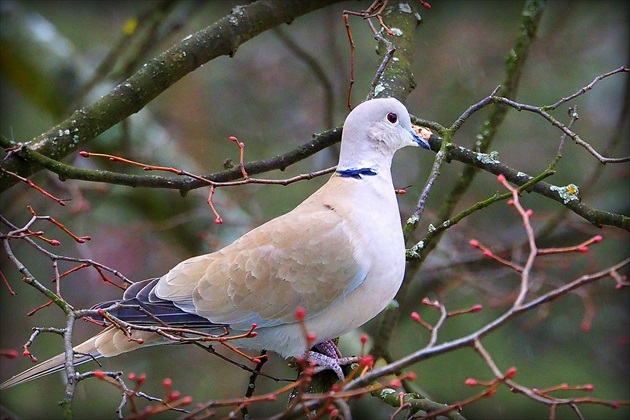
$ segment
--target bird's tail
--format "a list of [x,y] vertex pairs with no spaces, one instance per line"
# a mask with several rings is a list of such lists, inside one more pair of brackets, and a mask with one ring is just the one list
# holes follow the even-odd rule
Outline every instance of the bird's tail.
[[[109,327],[100,333],[74,348],[75,356],[73,361],[75,365],[81,364],[102,357],[111,357],[123,353],[134,350],[144,345],[153,345],[158,344],[159,337],[156,333],[137,331],[133,334],[134,340],[129,340],[125,333],[118,329],[113,327]],[[65,364],[65,354],[59,354],[20,373],[7,380],[0,385],[0,389],[6,389],[44,376],[59,371],[63,369]]]

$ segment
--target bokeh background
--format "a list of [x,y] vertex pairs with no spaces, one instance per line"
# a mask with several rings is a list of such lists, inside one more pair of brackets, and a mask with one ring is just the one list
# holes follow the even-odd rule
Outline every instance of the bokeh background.
[[[366,9],[371,2],[346,2],[324,8],[243,44],[232,58],[221,56],[179,81],[135,116],[86,145],[84,150],[112,153],[150,163],[173,166],[202,174],[220,171],[228,159],[238,163],[238,149],[227,138],[233,135],[246,143],[246,161],[282,154],[309,140],[313,134],[344,123],[350,53],[341,11]],[[95,260],[116,269],[134,281],[161,275],[184,258],[218,249],[250,229],[292,208],[325,182],[326,176],[284,187],[255,185],[219,189],[214,201],[225,222],[218,226],[205,202],[208,190],[195,190],[182,199],[178,192],[68,181],[40,172],[32,180],[58,196],[74,198],[71,204],[63,208],[21,184],[2,194],[0,212],[18,226],[29,220],[28,204],[40,214],[53,216],[78,235],[91,235],[91,242],[77,245],[50,225],[40,221],[36,226],[63,243],[54,253]],[[156,6],[157,2],[2,1],[1,134],[25,142],[67,117],[72,95],[116,44],[128,20]],[[517,381],[535,388],[593,383],[593,398],[630,400],[628,349],[628,290],[617,291],[609,278],[509,323],[482,341],[501,368],[518,367]],[[514,42],[523,5],[521,1],[433,1],[431,10],[418,8],[422,19],[416,37],[413,68],[417,85],[406,103],[415,116],[448,126],[472,104],[489,95],[503,79],[505,57]],[[402,306],[404,317],[395,331],[391,352],[399,357],[425,345],[429,335],[405,317],[414,310],[431,321],[436,313],[419,302],[425,296],[442,300],[450,310],[483,303],[483,312],[450,319],[440,335],[444,341],[470,333],[505,311],[519,276],[485,260],[467,244],[472,237],[520,262],[526,253],[524,232],[513,210],[500,203],[471,216],[450,230],[428,259]],[[579,90],[599,75],[628,64],[629,5],[621,1],[549,1],[525,68],[516,100],[533,105],[548,105]],[[143,391],[161,396],[161,378],[172,377],[175,388],[199,402],[244,395],[249,374],[191,347],[177,346],[144,350],[103,361],[103,369],[150,374]],[[586,273],[603,269],[629,256],[628,232],[614,228],[595,228],[574,214],[566,214],[540,244],[567,247],[600,233],[605,240],[587,253],[542,258],[536,266],[536,284],[560,285]],[[577,105],[580,117],[573,129],[606,156],[628,156],[628,115],[621,115],[629,77],[624,73],[602,80],[594,89],[552,113],[566,124],[568,105]],[[567,140],[553,185],[592,184],[580,196],[594,208],[629,215],[628,164],[602,166],[584,150]],[[534,176],[544,170],[556,154],[561,133],[536,115],[511,110],[493,146],[503,163]],[[26,313],[47,302],[38,292],[20,282],[20,275],[2,253],[2,272],[18,296],[1,286],[0,349],[21,349],[33,326],[64,326],[63,314],[51,306],[27,318]],[[465,378],[491,379],[491,372],[471,349],[463,349],[422,362],[411,369],[419,375],[416,384],[438,402],[457,402],[478,390],[464,386]],[[23,418],[55,418],[63,415],[56,403],[64,396],[61,373],[0,393],[3,409]],[[175,2],[171,14],[172,29],[163,39],[149,46],[135,68],[196,30],[202,29],[229,13],[239,2]],[[393,170],[396,187],[412,186],[399,199],[403,221],[410,215],[432,164],[433,153],[407,149],[397,154]],[[548,408],[501,388],[497,395],[464,408],[466,418],[548,418]],[[361,18],[349,18],[356,46],[356,80],[352,103],[364,100],[379,59],[369,27]],[[119,290],[106,285],[94,271],[83,270],[64,279],[62,296],[78,309],[120,296]],[[75,418],[113,418],[121,397],[116,390],[91,379],[80,385],[75,400]],[[421,239],[464,165],[454,162],[443,167],[414,240]],[[263,175],[279,179],[335,165],[337,148],[333,147],[289,168]],[[14,39],[6,31],[13,8],[23,9],[24,27],[34,24],[44,49]],[[14,244],[14,251],[36,277],[46,282],[53,277],[51,261],[21,244]],[[459,207],[460,211],[502,190],[492,174],[480,174]],[[558,203],[533,195],[523,196],[524,205],[534,210],[533,224],[539,229],[563,209]],[[352,402],[355,418],[388,418],[393,409],[371,397]],[[452,140],[473,149],[486,109],[473,116]],[[41,361],[60,352],[63,344],[58,336],[41,335],[31,349]],[[70,164],[133,173],[141,170],[75,155],[65,159]],[[628,418],[628,406],[615,410],[591,404],[580,408],[586,418]],[[287,44],[286,37],[315,59],[324,71],[328,88]],[[32,365],[27,358],[9,359],[0,359],[2,380]],[[50,52],[63,59],[32,79],[23,66],[47,60]],[[294,372],[277,356],[265,368],[280,377],[294,377]],[[113,76],[99,84],[85,99],[88,104],[122,79]],[[253,417],[263,417],[284,407],[281,401],[252,407]],[[357,353],[357,332],[341,339],[343,352]],[[96,333],[96,327],[78,322],[76,342]],[[276,382],[259,379],[259,393],[276,388]],[[557,418],[577,418],[567,407],[560,407]],[[376,332],[377,320],[364,327],[368,333]],[[68,85],[45,100],[62,82]],[[63,271],[73,265],[60,263]]]

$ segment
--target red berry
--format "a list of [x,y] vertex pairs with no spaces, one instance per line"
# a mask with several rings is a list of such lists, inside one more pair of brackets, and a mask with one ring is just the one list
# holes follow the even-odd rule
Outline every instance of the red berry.
[[366,355],[366,356],[361,358],[359,364],[363,367],[369,367],[369,368],[373,367],[374,363],[374,359],[373,359],[372,355]]
[[295,315],[298,321],[303,321],[305,318],[306,314],[306,310],[302,307],[301,306],[297,308],[295,312]]
[[515,367],[510,367],[505,375],[505,378],[510,379],[511,379],[515,376],[517,372],[517,368]]
[[19,355],[19,353],[15,350],[10,350],[4,351],[0,354],[5,357],[10,359],[14,359],[18,357]]
[[395,379],[390,382],[389,386],[393,388],[398,388],[402,386],[401,380]]

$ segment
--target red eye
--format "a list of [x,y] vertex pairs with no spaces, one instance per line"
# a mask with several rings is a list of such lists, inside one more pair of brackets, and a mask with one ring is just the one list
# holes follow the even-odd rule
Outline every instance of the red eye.
[[398,120],[397,114],[395,113],[390,113],[388,114],[387,115],[387,120],[391,123],[393,124],[397,122]]

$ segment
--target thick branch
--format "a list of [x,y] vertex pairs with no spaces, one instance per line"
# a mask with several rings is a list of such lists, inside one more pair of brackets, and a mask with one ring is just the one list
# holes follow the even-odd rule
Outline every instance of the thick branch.
[[[57,174],[61,180],[74,179],[138,187],[179,189],[183,194],[193,189],[208,186],[208,184],[198,180],[181,177],[177,178],[154,175],[141,175],[120,173],[102,170],[94,170],[81,168],[65,164],[51,158],[25,147],[13,152],[24,159]],[[289,152],[266,159],[245,163],[244,168],[249,175],[255,175],[274,170],[283,170],[289,166],[310,156],[340,141],[341,137],[341,127],[325,131],[315,136],[313,140],[304,144]],[[202,177],[214,182],[225,182],[242,178],[242,170],[238,167],[227,170],[208,174]],[[0,136],[0,146],[7,148],[12,146],[6,137]]]
[[[419,23],[416,17],[418,11],[419,3],[408,3],[409,8],[401,7],[399,2],[391,2],[386,8],[383,16],[384,22],[393,33],[389,36],[382,28],[377,39],[382,36],[391,43],[391,47],[395,49],[393,56],[397,60],[388,60],[385,64],[382,74],[373,82],[373,97],[394,97],[404,102],[407,96],[412,92],[416,85],[413,79],[412,65],[413,57],[413,48],[416,38],[416,30]],[[389,45],[379,42],[377,51],[380,57],[387,57]]]
[[[591,223],[599,227],[606,225],[618,227],[630,231],[630,217],[595,209],[581,202],[577,199],[571,199],[563,198],[559,192],[560,188],[544,181],[540,181],[533,186],[532,191],[542,195],[560,203],[578,215],[582,217]],[[449,150],[448,159],[459,161],[477,169],[481,169],[496,175],[502,174],[513,184],[520,186],[530,181],[532,177],[514,169],[493,159],[486,159],[489,155],[477,153],[463,147],[453,145],[454,147]],[[431,141],[432,149],[437,150],[441,147],[441,140],[432,135]]]
[[[260,0],[246,6],[233,9],[232,13],[208,27],[186,38],[181,42],[150,61],[137,72],[94,103],[76,111],[67,119],[47,132],[40,135],[28,144],[30,148],[52,159],[59,160],[121,121],[140,110],[162,92],[186,75],[207,62],[222,55],[234,55],[240,45],[261,33],[282,23],[290,22],[300,16],[340,0],[316,0],[293,2],[285,2],[281,0]],[[3,164],[6,169],[24,176],[29,176],[41,168],[16,157],[11,157]],[[16,183],[15,178],[0,173],[0,193]]]

